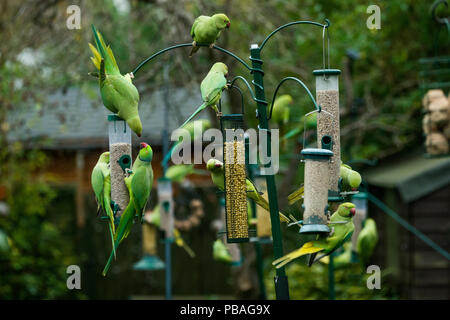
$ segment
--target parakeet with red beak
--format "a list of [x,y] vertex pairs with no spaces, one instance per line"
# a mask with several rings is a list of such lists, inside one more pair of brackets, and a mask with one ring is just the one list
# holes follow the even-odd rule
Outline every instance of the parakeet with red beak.
[[211,17],[203,15],[196,18],[192,26],[190,34],[193,39],[192,48],[189,57],[199,50],[198,44],[204,44],[209,45],[211,49],[215,42],[219,37],[222,30],[230,27],[230,20],[225,14],[219,13],[220,14],[215,14]]
[[[207,163],[207,170],[211,172],[211,177],[214,184],[222,191],[224,190],[224,170],[223,163],[216,159],[210,159]],[[267,211],[270,211],[269,203],[267,201],[260,193],[249,179],[246,179],[247,197],[255,201],[255,203],[263,208]],[[280,220],[283,222],[291,222],[289,218],[285,215],[279,211]]]
[[291,252],[280,258],[272,262],[272,264],[279,268],[306,254],[322,254],[317,258],[312,260],[309,265],[329,255],[344,244],[348,240],[351,238],[354,230],[353,218],[356,212],[355,205],[349,202],[341,204],[331,217],[328,225],[331,230],[330,234],[318,235],[318,239],[306,243],[300,248]]
[[138,110],[139,94],[137,89],[132,82],[132,74],[122,75],[117,64],[113,53],[110,47],[106,45],[101,34],[95,28],[93,24],[92,27],[97,48],[90,43],[88,44],[94,56],[90,58],[100,73],[92,75],[98,76],[102,100],[105,107],[126,121],[130,128],[140,137],[142,133],[142,124],[139,115]]
[[[129,176],[125,178],[125,183],[128,189],[130,197],[130,200],[128,205],[121,216],[120,221],[115,236],[115,248],[117,248],[122,241],[124,239],[129,235],[135,217],[137,216],[142,223],[143,217],[143,213],[151,191],[153,183],[153,172],[151,164],[153,156],[152,148],[147,143],[140,143],[141,148],[138,155],[135,160]],[[106,276],[113,258],[113,254],[112,252],[103,271],[103,276]]]
[[362,181],[361,175],[356,171],[354,170],[349,166],[345,164],[341,163],[340,170],[340,177],[342,180],[341,191],[356,191],[361,183]]
[[209,106],[213,108],[218,115],[219,111],[217,105],[221,97],[222,92],[227,86],[227,82],[226,77],[228,74],[228,68],[225,64],[221,62],[216,62],[211,68],[207,75],[203,80],[200,87],[201,91],[202,98],[204,103],[196,109],[192,115],[181,125],[182,128],[190,121],[199,113],[207,107]]

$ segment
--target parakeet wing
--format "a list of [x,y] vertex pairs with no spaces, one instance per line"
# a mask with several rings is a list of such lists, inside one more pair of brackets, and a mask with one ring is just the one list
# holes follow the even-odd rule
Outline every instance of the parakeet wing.
[[225,76],[220,72],[213,72],[208,74],[206,78],[202,82],[200,87],[201,89],[202,99],[206,102],[211,102],[221,93],[227,82]]
[[150,191],[150,181],[147,176],[147,167],[139,167],[134,173],[133,179],[131,181],[131,188],[133,195],[134,200],[138,207],[135,209],[139,212],[143,210],[147,202]]
[[210,17],[202,15],[198,17],[194,20],[194,21],[193,25],[192,25],[190,34],[192,38],[195,38],[195,31],[201,21],[209,20],[207,19]]
[[101,169],[97,166],[95,166],[92,172],[91,178],[91,182],[96,198],[99,203],[99,204],[103,205],[102,198],[103,200],[103,190],[104,176]]

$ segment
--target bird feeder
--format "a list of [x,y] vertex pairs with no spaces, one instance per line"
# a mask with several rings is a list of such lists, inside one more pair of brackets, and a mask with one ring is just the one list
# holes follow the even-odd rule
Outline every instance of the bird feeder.
[[[256,228],[257,236],[260,242],[271,242],[271,234],[272,236],[270,215],[268,211],[259,206],[256,206],[256,211],[257,223]],[[255,186],[257,190],[263,193],[262,197],[264,197],[268,202],[267,192],[267,188],[265,176],[257,175],[254,178]]]
[[224,165],[224,183],[225,199],[227,243],[248,242],[249,237],[247,207],[245,151],[245,143],[243,125],[244,123],[243,114],[230,114],[221,116],[221,126],[224,139],[223,151]]
[[157,229],[154,224],[144,223],[142,227],[142,240],[143,258],[135,264],[134,263],[133,270],[158,270],[166,268],[164,262],[160,260],[157,256]]
[[303,155],[305,164],[304,175],[304,202],[303,225],[300,230],[300,233],[311,233],[315,234],[322,233],[327,233],[331,231],[327,225],[328,199],[328,189],[330,177],[330,160],[334,154],[331,150],[316,148],[308,148],[302,150],[301,154]]
[[123,179],[128,175],[127,169],[130,169],[132,164],[131,153],[131,130],[125,120],[122,119],[116,115],[110,114],[108,118],[109,146],[110,154],[110,166],[111,188],[111,200],[116,217],[120,217],[128,204],[129,200],[128,190]]
[[330,197],[329,201],[339,201],[343,200],[339,196],[339,182],[341,158],[340,151],[340,132],[339,109],[339,82],[338,77],[341,72],[336,69],[322,69],[313,71],[316,78],[316,102],[320,105],[322,110],[332,115],[328,118],[326,113],[319,112],[317,118],[317,137],[318,145],[322,145],[322,147],[331,150],[333,154],[329,163],[330,171],[328,186]]
[[174,220],[173,203],[172,186],[171,181],[167,178],[163,177],[158,180],[157,190],[158,192],[158,201],[160,205],[161,215],[161,220],[160,227],[165,233],[165,238],[172,238],[173,236]]

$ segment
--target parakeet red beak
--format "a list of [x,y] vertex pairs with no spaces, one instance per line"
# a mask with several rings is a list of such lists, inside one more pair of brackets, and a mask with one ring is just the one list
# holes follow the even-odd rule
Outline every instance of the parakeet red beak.
[[147,144],[148,143],[143,142],[141,144],[140,142],[140,147],[141,149],[146,148]]
[[215,163],[215,167],[219,168],[220,166],[221,168],[221,164],[219,163]]
[[230,28],[230,22],[228,22],[226,26],[226,28]]
[[354,215],[355,217],[356,211],[355,207],[354,209],[353,207],[350,211],[353,217]]
[[141,134],[137,134],[138,137],[141,137]]

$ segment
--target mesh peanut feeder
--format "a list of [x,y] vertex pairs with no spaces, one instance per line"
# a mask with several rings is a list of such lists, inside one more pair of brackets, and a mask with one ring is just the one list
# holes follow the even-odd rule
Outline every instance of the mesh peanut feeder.
[[227,242],[231,243],[242,242],[249,242],[249,237],[247,207],[245,154],[245,145],[243,125],[244,123],[243,114],[229,114],[221,117],[221,126],[224,138],[224,181],[226,220]]
[[329,169],[330,173],[329,177],[328,186],[330,198],[329,201],[341,201],[342,199],[339,195],[339,182],[341,158],[340,153],[340,142],[339,109],[339,85],[338,76],[341,70],[333,69],[319,69],[312,72],[316,77],[316,101],[321,106],[322,110],[327,112],[332,115],[333,122],[322,112],[318,113],[317,120],[317,137],[318,145],[322,145],[322,147],[330,150],[334,153],[329,163]]
[[158,184],[157,188],[158,194],[158,201],[160,205],[161,214],[161,218],[160,227],[165,233],[166,238],[173,238],[174,218],[173,207],[172,186],[171,181],[167,178],[161,177],[163,178],[158,179]]
[[300,230],[300,233],[325,233],[330,232],[327,222],[328,200],[328,184],[330,177],[330,160],[333,155],[332,151],[326,149],[312,148],[306,148],[308,149],[303,149],[301,153],[305,159],[304,188],[304,205],[305,209],[303,215],[303,225]]
[[130,169],[132,164],[131,155],[131,130],[126,122],[118,116],[112,114],[108,116],[109,143],[110,155],[111,197],[114,212],[119,218],[128,204],[129,200],[128,191],[124,181],[127,174],[127,169]]

